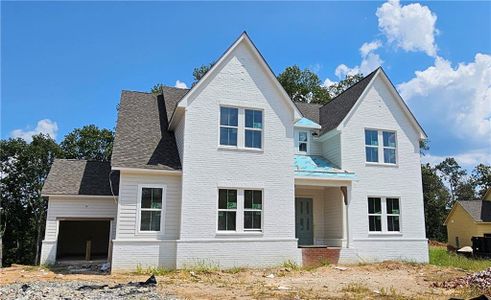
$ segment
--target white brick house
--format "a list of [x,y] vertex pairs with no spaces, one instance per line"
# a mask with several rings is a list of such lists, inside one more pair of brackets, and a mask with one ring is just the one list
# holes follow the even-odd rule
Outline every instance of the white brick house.
[[55,160],[43,190],[43,195],[49,198],[46,232],[42,250],[42,263],[53,263],[65,259],[84,258],[89,250],[91,258],[110,259],[113,270],[132,270],[138,265],[181,268],[198,263],[208,263],[222,267],[278,265],[286,261],[310,263],[319,257],[342,263],[395,259],[428,262],[428,251],[425,233],[419,150],[419,142],[427,136],[380,67],[326,105],[292,102],[248,36],[244,32],[218,60],[207,74],[191,90],[163,87],[161,95],[126,91],[122,93],[111,163],[69,160]]

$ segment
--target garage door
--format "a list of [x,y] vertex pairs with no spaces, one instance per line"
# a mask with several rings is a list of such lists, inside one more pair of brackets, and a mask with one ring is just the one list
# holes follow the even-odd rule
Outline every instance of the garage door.
[[57,245],[57,259],[84,260],[86,259],[87,252],[89,252],[90,260],[106,260],[108,257],[108,251],[110,235],[110,220],[71,220],[67,221],[60,221]]

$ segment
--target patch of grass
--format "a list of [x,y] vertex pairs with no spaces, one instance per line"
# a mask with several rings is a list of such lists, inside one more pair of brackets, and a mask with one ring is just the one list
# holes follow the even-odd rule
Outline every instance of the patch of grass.
[[294,270],[296,271],[301,269],[300,265],[299,265],[296,263],[290,260],[286,260],[288,261],[283,262],[282,267],[285,268],[289,269]]
[[196,260],[195,263],[189,265],[185,267],[185,271],[186,270],[191,272],[192,271],[196,273],[204,273],[206,274],[216,272],[220,270],[219,264],[213,261],[205,260]]
[[145,268],[138,264],[134,273],[134,274],[139,275],[149,275],[162,276],[172,272],[172,271],[163,267],[149,267]]
[[341,289],[342,292],[352,293],[359,294],[364,294],[371,293],[371,291],[366,285],[359,283],[349,283],[349,284]]
[[223,270],[223,272],[232,274],[236,274],[241,272],[245,270],[245,268],[241,267],[235,267],[231,268]]
[[430,264],[438,266],[459,268],[470,271],[481,271],[490,267],[491,267],[491,260],[480,259],[476,258],[470,258],[460,255],[454,253],[448,252],[445,248],[441,247],[430,246],[429,254],[430,260]]

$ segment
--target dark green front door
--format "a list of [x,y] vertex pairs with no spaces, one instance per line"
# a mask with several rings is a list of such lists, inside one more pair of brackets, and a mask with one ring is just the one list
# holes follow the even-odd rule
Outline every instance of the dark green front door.
[[313,202],[311,198],[296,198],[295,207],[295,219],[296,238],[298,238],[298,245],[313,245]]

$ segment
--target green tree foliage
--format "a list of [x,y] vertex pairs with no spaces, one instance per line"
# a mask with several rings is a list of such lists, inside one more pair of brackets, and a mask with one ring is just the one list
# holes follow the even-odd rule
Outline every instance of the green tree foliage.
[[306,68],[302,70],[296,65],[285,68],[286,69],[276,77],[292,100],[298,102],[308,102],[324,104],[330,101],[331,97],[327,88],[322,85],[322,83],[317,74]]
[[165,86],[161,83],[158,83],[154,85],[151,89],[151,93],[156,94],[160,94],[162,89],[162,87],[163,87]]
[[88,125],[74,130],[65,136],[64,140],[60,144],[61,148],[64,152],[66,158],[77,159],[81,159],[103,161],[110,161],[111,158],[114,135],[112,131],[107,129],[100,129],[94,125]]
[[476,190],[477,188],[477,198],[482,199],[487,190],[491,188],[491,166],[487,165],[485,165],[481,163],[481,164],[477,165],[472,172],[471,179],[475,188]]
[[463,184],[463,179],[468,173],[457,163],[455,159],[450,157],[445,159],[444,161],[436,165],[436,169],[440,172],[447,183],[449,184],[452,203],[453,204],[456,199],[458,187]]
[[447,206],[451,199],[450,194],[444,183],[438,174],[436,169],[427,164],[421,166],[423,189],[424,206],[425,214],[425,222],[427,238],[444,242],[447,240],[446,228],[443,224],[448,212]]
[[194,80],[192,84],[193,87],[207,72],[211,69],[214,64],[215,63],[211,63],[207,65],[201,65],[200,67],[194,68],[192,75],[193,75]]
[[59,146],[49,137],[41,134],[33,137],[33,141],[29,143],[19,139],[0,140],[0,150],[1,170],[2,176],[0,180],[1,194],[2,219],[5,225],[3,239],[3,260],[4,264],[18,263],[31,264],[39,262],[40,246],[44,231],[47,202],[41,196],[41,190],[51,164],[55,157],[62,157],[63,153]]
[[350,87],[358,82],[363,79],[363,75],[361,74],[356,74],[354,75],[346,75],[345,79],[344,79],[337,83],[330,85],[327,89],[331,97],[334,98],[346,90]]

